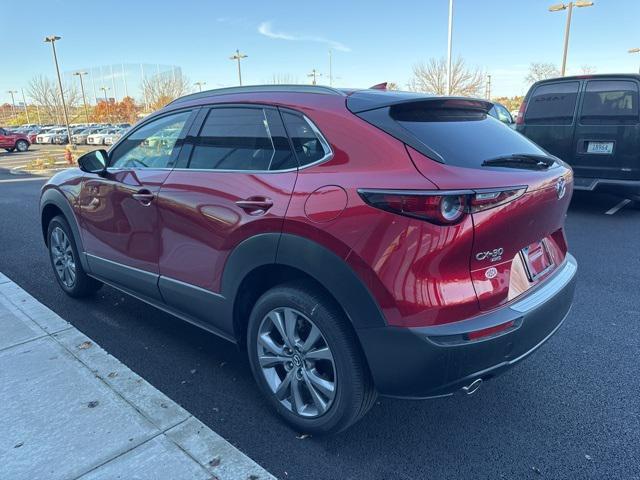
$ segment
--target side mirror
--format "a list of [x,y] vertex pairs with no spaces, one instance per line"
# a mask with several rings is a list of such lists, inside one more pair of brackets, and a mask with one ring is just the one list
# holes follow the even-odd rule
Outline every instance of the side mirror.
[[108,160],[108,155],[106,151],[101,149],[93,151],[87,153],[78,158],[78,163],[81,170],[88,173],[103,175],[106,171]]

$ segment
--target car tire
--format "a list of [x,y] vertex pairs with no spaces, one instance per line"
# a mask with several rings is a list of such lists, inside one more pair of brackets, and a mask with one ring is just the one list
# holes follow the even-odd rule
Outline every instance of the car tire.
[[[247,350],[252,372],[260,389],[277,412],[298,432],[317,434],[332,434],[344,430],[360,419],[372,406],[377,396],[365,359],[356,336],[348,320],[333,300],[313,283],[297,282],[274,287],[262,295],[255,304],[251,313],[247,333]],[[289,336],[280,335],[281,329],[292,325]],[[310,341],[314,327],[316,342]],[[277,350],[281,355],[271,355]]]
[[88,276],[82,266],[72,231],[66,219],[61,216],[56,216],[49,223],[47,230],[47,243],[49,255],[55,278],[63,291],[72,297],[85,297],[93,294],[101,287],[103,283]]
[[27,141],[23,140],[18,140],[15,145],[15,148],[20,152],[25,152],[27,151],[29,147],[29,143]]

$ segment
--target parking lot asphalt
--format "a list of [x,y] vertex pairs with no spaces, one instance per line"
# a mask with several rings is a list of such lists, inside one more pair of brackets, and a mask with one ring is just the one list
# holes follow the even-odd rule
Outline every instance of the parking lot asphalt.
[[[640,211],[627,204],[612,214],[606,214],[622,200],[610,196],[576,195],[566,220],[570,249],[579,261],[578,283],[574,306],[566,323],[553,338],[529,359],[500,377],[485,384],[475,395],[416,402],[381,398],[367,416],[350,430],[328,438],[304,437],[285,426],[260,397],[243,354],[232,345],[106,286],[93,299],[75,300],[64,295],[55,282],[44,247],[38,217],[38,195],[42,180],[0,182],[0,270],[39,300],[99,343],[109,352],[275,475],[284,479],[538,479],[615,478],[640,480],[640,376]],[[0,157],[0,180],[9,178]]]

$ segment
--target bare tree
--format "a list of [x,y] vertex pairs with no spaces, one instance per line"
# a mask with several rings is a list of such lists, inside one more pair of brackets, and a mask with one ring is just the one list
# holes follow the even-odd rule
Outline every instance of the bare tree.
[[[421,62],[413,66],[413,78],[409,81],[408,86],[409,90],[413,91],[433,93],[437,95],[447,95],[447,62],[444,57],[439,59],[431,58],[427,63]],[[471,68],[467,67],[464,60],[459,56],[453,63],[451,73],[451,95],[464,96],[478,96],[484,84],[484,74],[480,68]]]
[[[41,75],[33,78],[30,82],[27,88],[27,93],[38,107],[44,115],[43,116],[56,123],[63,123],[63,110],[62,101],[57,83],[50,79]],[[78,104],[81,96],[75,86],[68,86],[63,85],[64,95],[69,115],[70,122],[76,121],[78,114],[75,108]]]
[[173,70],[169,72],[163,72],[144,79],[142,83],[142,88],[145,101],[153,111],[163,107],[170,102],[181,96],[185,95],[191,91],[191,85],[189,79],[178,70]]
[[274,84],[299,84],[298,78],[289,74],[279,73],[277,74],[273,74],[272,78],[266,83]]
[[586,75],[595,74],[597,70],[595,66],[585,64],[581,66],[580,72],[582,75]]
[[397,83],[395,82],[387,82],[386,89],[395,91],[399,90],[399,87]]
[[534,62],[529,65],[529,72],[525,78],[528,83],[534,83],[538,81],[556,77],[560,76],[560,72],[555,64],[552,63]]

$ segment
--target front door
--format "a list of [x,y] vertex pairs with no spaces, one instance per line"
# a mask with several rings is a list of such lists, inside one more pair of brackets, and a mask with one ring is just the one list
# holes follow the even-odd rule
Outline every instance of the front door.
[[[297,176],[297,163],[277,109],[258,106],[231,106],[225,105],[202,112],[202,126],[195,124],[185,146],[179,161],[179,167],[171,172],[162,189],[158,205],[162,220],[160,270],[160,288],[163,297],[169,305],[223,332],[229,332],[229,326],[222,323],[227,319],[214,313],[222,300],[219,295],[223,270],[228,256],[237,245],[247,239],[260,234],[280,234],[283,222]],[[271,252],[262,251],[255,254],[275,256],[276,241]]]
[[107,173],[102,176],[89,174],[83,181],[79,198],[83,242],[92,273],[146,297],[159,298],[157,286],[158,260],[160,253],[157,196],[179,152],[181,138],[192,112],[182,111],[154,119],[134,130],[110,152]]

